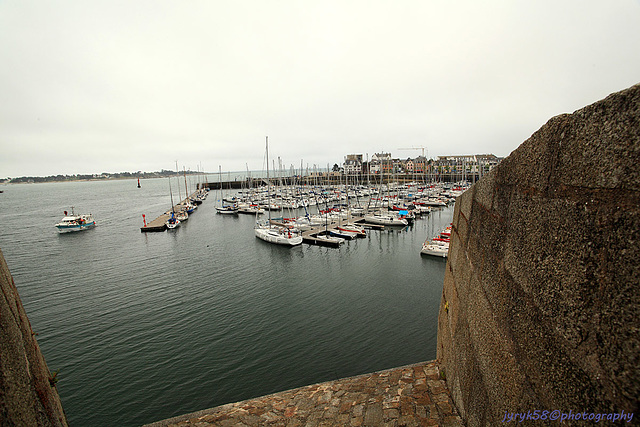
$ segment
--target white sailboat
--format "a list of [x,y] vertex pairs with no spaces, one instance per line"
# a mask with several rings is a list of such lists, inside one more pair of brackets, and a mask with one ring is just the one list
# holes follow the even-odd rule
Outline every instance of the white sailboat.
[[369,223],[381,225],[398,226],[407,226],[408,224],[407,220],[396,216],[391,214],[380,213],[368,214],[364,216],[365,221]]
[[261,208],[258,204],[253,202],[251,198],[252,194],[250,173],[247,164],[248,188],[247,193],[248,197],[243,202],[237,203],[238,213],[254,215],[259,215],[264,213],[264,209]]
[[344,225],[340,219],[339,221],[337,229],[338,230],[343,233],[347,233],[353,237],[359,237],[363,238],[366,237],[366,233],[365,228],[361,226],[356,224],[351,221],[351,216],[352,210],[350,206],[349,199],[348,186],[347,188],[347,221]]
[[421,254],[426,255],[438,256],[446,258],[448,256],[448,252],[450,243],[450,227],[446,227],[443,231],[429,241],[427,238],[423,244],[421,250]]
[[[254,231],[256,237],[267,242],[287,246],[293,246],[300,245],[303,240],[302,236],[299,234],[286,227],[273,225],[271,222],[271,210],[269,210],[268,221],[257,222]],[[268,155],[268,136],[266,142],[266,153],[267,175],[267,194],[270,199],[269,162]]]
[[434,241],[428,241],[428,240],[423,243],[421,250],[421,254],[425,255],[429,255],[442,257],[446,258],[448,256],[449,244],[442,244],[438,242]]
[[217,213],[227,215],[238,215],[238,207],[236,203],[232,201],[232,204],[225,204],[225,199],[222,194],[221,168],[219,165],[219,183],[220,187],[219,191],[220,197],[220,201],[221,205],[216,207]]
[[170,177],[169,179],[169,183],[171,202],[171,214],[170,218],[168,218],[165,224],[168,229],[174,229],[180,226],[181,221],[180,220],[176,218],[174,206],[174,202],[172,197],[172,193],[170,181]]

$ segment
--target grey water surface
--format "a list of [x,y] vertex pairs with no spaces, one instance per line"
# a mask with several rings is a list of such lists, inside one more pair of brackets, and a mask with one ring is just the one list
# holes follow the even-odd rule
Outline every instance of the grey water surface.
[[[406,229],[370,231],[368,238],[349,241],[337,249],[305,245],[291,248],[275,246],[254,238],[254,216],[229,217],[215,214],[216,195],[213,191],[188,221],[176,230],[159,233],[140,233],[143,213],[149,221],[171,207],[168,179],[142,180],[139,190],[134,180],[4,185],[0,200],[0,218],[3,225],[0,244],[50,370],[59,370],[57,386],[71,426],[134,426],[202,409],[319,382],[434,359],[436,355],[437,318],[446,260],[419,255],[421,244],[451,222],[453,207],[435,211]],[[72,205],[78,213],[92,212],[98,224],[93,230],[59,235],[54,225]]]

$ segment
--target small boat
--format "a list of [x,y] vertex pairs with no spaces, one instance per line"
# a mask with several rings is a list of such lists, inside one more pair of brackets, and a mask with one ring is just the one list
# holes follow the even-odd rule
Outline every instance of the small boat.
[[362,227],[352,223],[346,223],[348,224],[343,224],[338,226],[337,229],[343,232],[345,232],[351,234],[356,237],[360,237],[362,238],[366,237],[366,230]]
[[344,240],[351,240],[355,238],[356,234],[351,232],[342,230],[336,227],[337,228],[327,229],[327,233],[335,237],[340,238]]
[[364,218],[366,222],[379,225],[400,226],[407,226],[408,222],[406,219],[391,215],[377,214],[371,214],[369,215],[365,215]]
[[256,237],[267,242],[287,246],[295,246],[301,244],[303,240],[302,236],[285,227],[281,227],[270,225],[266,224],[256,226],[254,230]]
[[188,220],[189,216],[187,212],[183,210],[178,210],[180,211],[175,212],[175,215],[176,219],[182,222]]
[[192,204],[189,199],[186,199],[183,203],[179,205],[181,208],[181,210],[185,210],[188,214],[192,214],[197,208],[197,205]]
[[346,239],[337,235],[331,233],[331,232],[325,233],[319,233],[314,237],[325,245],[338,247],[339,245],[344,243]]
[[83,214],[77,215],[74,213],[74,209],[72,206],[72,212],[70,216],[67,211],[64,211],[64,216],[60,222],[55,225],[60,233],[70,232],[77,231],[82,231],[94,227],[96,223],[92,215],[93,214]]
[[449,247],[449,243],[433,242],[425,241],[423,245],[422,244],[421,254],[426,255],[437,256],[446,258],[448,254]]
[[256,215],[263,214],[264,210],[257,205],[255,204],[239,204],[238,207],[238,213]]
[[413,211],[403,210],[397,210],[399,211],[394,211],[398,214],[398,218],[403,219],[407,221],[408,225],[413,225],[415,219],[415,215]]
[[[171,180],[169,177],[169,183],[171,202],[171,211],[170,217],[165,223],[167,229],[173,229],[177,228],[180,224],[181,222],[176,216],[173,199],[172,195],[171,184]],[[181,211],[179,212],[183,212],[185,211]],[[188,218],[188,213],[187,216]]]
[[448,226],[435,237],[430,240],[432,241],[427,240],[422,244],[421,254],[434,256],[447,257],[450,243],[450,236],[451,226]]
[[180,224],[181,223],[180,220],[177,219],[173,213],[172,213],[171,217],[166,221],[166,225],[168,229],[173,229],[177,228]]
[[233,215],[238,215],[239,210],[238,209],[237,205],[223,205],[216,208],[218,214]]

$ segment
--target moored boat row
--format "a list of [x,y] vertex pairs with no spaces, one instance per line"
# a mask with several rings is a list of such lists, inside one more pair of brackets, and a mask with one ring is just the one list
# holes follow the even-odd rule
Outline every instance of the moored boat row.
[[449,246],[450,242],[451,226],[448,226],[436,236],[431,239],[427,239],[423,244],[420,253],[424,255],[428,255],[447,258],[448,254]]

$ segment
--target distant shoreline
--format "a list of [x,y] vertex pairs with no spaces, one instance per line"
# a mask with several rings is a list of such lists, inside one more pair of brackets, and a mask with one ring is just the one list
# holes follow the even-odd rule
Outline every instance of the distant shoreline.
[[[9,181],[5,182],[2,182],[2,184],[7,185],[13,185],[36,184],[58,183],[73,182],[81,182],[104,181],[127,180],[136,180],[139,178],[125,177],[120,177],[116,178],[108,178],[78,179],[55,180],[31,181],[23,181],[13,182]],[[138,179],[149,179],[162,178],[160,177],[154,177],[142,178],[142,177]]]
[[[125,180],[148,179],[175,177],[177,172],[164,170],[159,172],[140,172],[132,173],[126,172],[100,175],[92,174],[64,175],[52,175],[43,177],[39,176],[27,176],[12,178],[7,178],[0,180],[0,184],[18,184],[41,183],[66,182],[110,181],[111,180]],[[184,173],[190,176],[208,174],[204,172],[182,171],[180,177]]]

